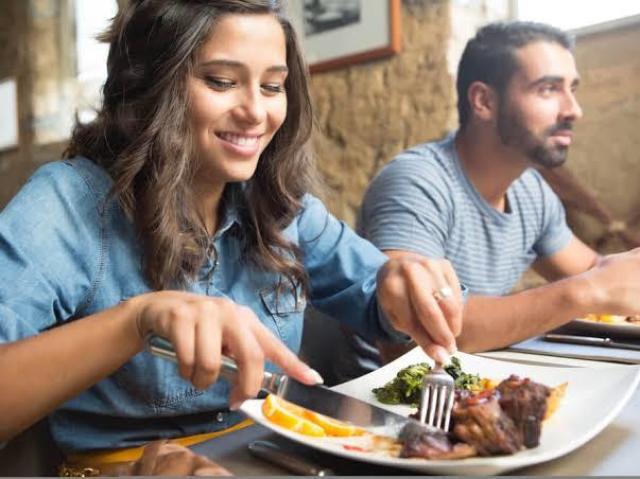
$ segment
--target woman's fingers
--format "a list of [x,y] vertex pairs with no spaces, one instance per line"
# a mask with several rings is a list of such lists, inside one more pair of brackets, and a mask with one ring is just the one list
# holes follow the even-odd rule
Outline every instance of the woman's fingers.
[[285,373],[306,384],[322,383],[320,375],[303,362],[265,327],[250,309],[236,304],[224,298],[209,298],[188,293],[168,292],[158,294],[143,311],[145,334],[152,332],[168,338],[175,349],[181,375],[201,389],[208,387],[217,379],[220,371],[221,355],[223,351],[234,359],[239,370],[229,398],[233,408],[246,398],[256,396],[262,384],[265,359],[269,360],[281,368]]
[[432,292],[448,287],[440,270],[436,271],[417,264],[408,270],[407,285],[411,302],[414,308],[416,319],[428,333],[434,342],[441,345],[449,350],[455,349],[455,338],[451,330],[439,303]]
[[191,380],[195,387],[200,389],[204,389],[214,383],[217,379],[220,371],[220,367],[222,343],[222,334],[220,329],[217,325],[217,315],[220,313],[215,309],[211,303],[207,302],[202,308],[203,317],[196,323],[195,336],[195,366],[193,375]]
[[257,341],[264,353],[264,357],[282,369],[285,374],[305,384],[313,385],[322,383],[323,379],[320,374],[298,358],[299,357],[277,338],[263,325],[256,319],[253,323],[252,330]]
[[253,322],[258,320],[253,318],[254,313],[242,307],[235,306],[235,321],[223,328],[223,341],[236,363],[238,368],[237,377],[229,398],[230,407],[235,410],[244,399],[257,396],[261,387],[264,371],[264,353],[260,344],[255,336]]
[[145,447],[141,458],[133,464],[132,475],[153,476],[227,476],[231,475],[229,471],[204,456],[195,453],[186,447],[163,440],[152,442]]
[[146,476],[153,475],[157,461],[157,457],[163,445],[167,444],[167,440],[158,440],[150,443],[145,446],[141,457],[134,464],[132,472],[133,475]]
[[194,327],[197,316],[191,304],[180,302],[170,306],[167,312],[169,323],[169,331],[168,338],[173,345],[178,361],[180,375],[187,380],[191,380],[194,371],[195,355],[195,332]]
[[413,254],[405,257],[393,258],[380,271],[378,284],[380,304],[395,328],[407,333],[432,357],[437,360],[447,360],[450,353],[456,352],[455,337],[459,334],[462,325],[461,312],[461,291],[455,273],[447,262],[427,259]]
[[228,476],[232,476],[231,472],[225,468],[218,464],[212,461],[206,457],[201,455],[196,455],[193,461],[193,468],[190,475],[197,476],[207,476],[211,477]]

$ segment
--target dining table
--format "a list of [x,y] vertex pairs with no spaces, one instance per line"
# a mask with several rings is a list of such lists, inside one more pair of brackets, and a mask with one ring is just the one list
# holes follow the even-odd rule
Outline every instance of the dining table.
[[[254,441],[268,441],[274,443],[292,457],[300,458],[313,463],[326,475],[371,476],[411,476],[411,471],[347,459],[325,453],[288,440],[257,424],[253,425],[191,447],[194,451],[207,456],[223,465],[235,475],[244,476],[276,476],[291,475],[291,471],[254,456],[248,449],[248,445]],[[587,476],[614,475],[640,475],[640,389],[636,389],[631,398],[616,418],[591,440],[572,452],[551,461],[509,472],[509,475],[546,476],[556,475]],[[591,368],[614,367],[634,367],[605,361],[598,361],[520,352],[515,348],[483,353],[483,357],[519,363],[559,367],[581,367]],[[593,404],[593,414],[598,414],[598,404]],[[580,346],[575,345],[576,351],[580,352]]]

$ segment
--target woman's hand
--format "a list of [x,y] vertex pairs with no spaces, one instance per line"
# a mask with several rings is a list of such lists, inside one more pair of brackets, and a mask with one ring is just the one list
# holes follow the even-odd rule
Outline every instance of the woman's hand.
[[163,291],[142,295],[130,300],[135,313],[137,328],[141,341],[149,334],[153,333],[166,338],[171,342],[176,353],[181,376],[190,381],[198,388],[203,389],[215,382],[220,371],[221,353],[236,360],[239,371],[237,379],[229,398],[230,407],[235,410],[243,400],[257,395],[262,382],[265,360],[269,360],[280,367],[285,373],[306,384],[314,384],[323,381],[318,373],[305,364],[264,326],[250,309],[236,304],[228,299],[203,296],[180,291]]
[[131,465],[131,470],[125,475],[148,476],[229,476],[233,475],[228,470],[212,461],[206,457],[195,453],[186,447],[163,440],[159,440],[148,444],[144,449],[142,457]]
[[434,260],[412,253],[397,251],[385,251],[391,259],[379,270],[377,294],[380,306],[395,329],[411,336],[425,351],[428,355],[438,362],[446,363],[450,355],[456,352],[456,338],[462,330],[462,317],[463,305],[461,288],[453,267],[447,260]]

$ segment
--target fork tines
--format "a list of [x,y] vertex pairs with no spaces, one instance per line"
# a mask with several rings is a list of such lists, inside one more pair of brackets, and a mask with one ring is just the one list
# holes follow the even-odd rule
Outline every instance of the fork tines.
[[423,379],[421,400],[420,407],[420,422],[438,428],[448,432],[455,394],[454,383],[453,378],[444,371],[440,366],[437,366],[426,374]]

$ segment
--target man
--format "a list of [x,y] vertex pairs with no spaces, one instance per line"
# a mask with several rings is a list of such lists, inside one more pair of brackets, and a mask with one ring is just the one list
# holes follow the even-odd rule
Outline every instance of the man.
[[[640,296],[634,300],[640,278],[638,251],[603,258],[573,235],[566,223],[563,205],[533,166],[552,168],[564,164],[573,138],[573,126],[583,115],[575,96],[579,81],[569,36],[547,25],[519,22],[503,22],[486,25],[468,43],[460,61],[457,82],[460,130],[440,142],[421,144],[402,153],[379,173],[366,192],[359,220],[359,231],[392,258],[411,258],[417,255],[450,260],[459,278],[470,290],[457,347],[468,352],[503,347],[559,326],[576,317],[593,312],[629,314],[640,311]],[[508,296],[521,276],[531,265],[552,284]],[[355,345],[361,359],[372,357],[372,347],[356,336]]]

